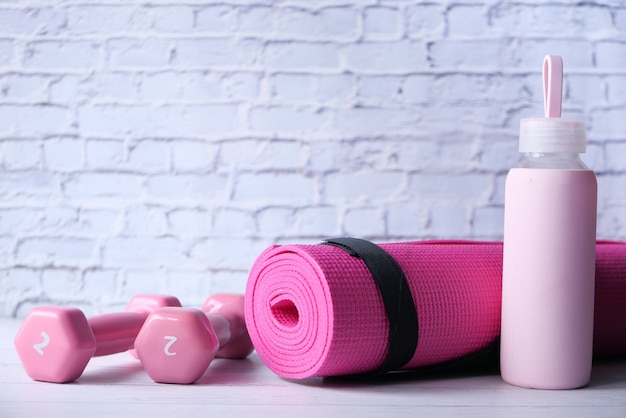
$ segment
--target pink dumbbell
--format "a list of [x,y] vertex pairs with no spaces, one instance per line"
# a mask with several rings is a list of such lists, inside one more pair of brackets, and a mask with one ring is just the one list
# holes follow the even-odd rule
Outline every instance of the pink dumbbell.
[[243,296],[231,294],[216,294],[207,299],[201,310],[189,308],[163,308],[155,311],[150,315],[135,342],[135,350],[147,373],[155,382],[187,384],[195,382],[202,376],[214,357],[229,358],[245,358],[254,350],[245,325]]
[[35,380],[58,383],[72,382],[80,376],[91,358],[125,351],[132,348],[136,337],[150,313],[159,308],[170,306],[181,306],[180,300],[172,296],[152,295],[136,295],[131,299],[125,311],[94,316],[87,318],[80,309],[68,307],[36,307],[29,312],[15,338],[14,343],[19,357],[28,376]]

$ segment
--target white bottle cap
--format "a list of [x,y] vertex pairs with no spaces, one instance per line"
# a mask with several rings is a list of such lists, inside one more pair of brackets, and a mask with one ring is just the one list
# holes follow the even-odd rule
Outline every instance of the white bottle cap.
[[519,151],[523,153],[534,152],[546,153],[550,152],[579,153],[585,153],[587,140],[586,134],[585,124],[583,120],[555,118],[523,118],[520,122],[519,145]]
[[544,153],[549,152],[582,153],[586,152],[586,134],[585,125],[582,120],[568,119],[561,119],[563,66],[561,57],[548,55],[544,58],[543,69],[543,83],[545,118],[523,118],[520,122],[519,151],[524,153],[533,152],[539,152]]

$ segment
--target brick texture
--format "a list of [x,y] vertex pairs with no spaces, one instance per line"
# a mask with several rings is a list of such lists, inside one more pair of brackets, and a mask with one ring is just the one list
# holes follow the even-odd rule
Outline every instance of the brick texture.
[[213,291],[243,292],[249,267],[262,250],[273,243],[317,242],[330,236],[352,235],[379,241],[449,238],[502,239],[504,177],[516,160],[519,118],[542,115],[541,66],[545,54],[562,55],[565,64],[563,116],[585,118],[590,142],[584,160],[599,175],[598,238],[626,240],[626,5],[618,0],[567,1],[563,0],[444,0],[437,2],[388,0],[242,1],[166,0],[129,2],[72,0],[63,2],[14,0],[0,5],[0,316],[23,316],[31,306],[44,303],[74,304],[92,313],[123,307],[133,292],[176,293],[185,304],[198,305]]

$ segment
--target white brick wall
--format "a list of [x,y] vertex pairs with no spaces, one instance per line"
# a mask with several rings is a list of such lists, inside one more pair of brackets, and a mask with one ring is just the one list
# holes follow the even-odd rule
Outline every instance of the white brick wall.
[[429,2],[402,0],[290,0],[156,1],[14,0],[0,3],[0,316],[23,316],[33,304],[72,303],[92,313],[121,307],[134,292],[176,293],[187,305],[199,305],[211,291],[243,291],[249,266],[268,244],[289,242],[316,242],[329,236],[354,235],[380,241],[440,238],[501,239],[505,172],[517,161],[517,131],[520,117],[542,115],[541,66],[545,53],[562,55],[566,67],[564,115],[586,118],[590,142],[585,161],[597,172],[600,186],[598,237],[626,240],[626,4],[620,0],[592,0],[580,3],[563,0],[447,0]]

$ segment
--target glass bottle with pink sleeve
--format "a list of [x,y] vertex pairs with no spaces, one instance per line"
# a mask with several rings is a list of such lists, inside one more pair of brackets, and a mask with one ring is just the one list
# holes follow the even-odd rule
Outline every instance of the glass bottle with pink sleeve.
[[596,176],[581,160],[579,154],[586,152],[586,135],[584,121],[561,118],[563,63],[559,56],[546,56],[543,67],[545,118],[525,118],[520,121],[519,149],[524,155],[518,165],[510,170],[507,176],[505,188],[501,349],[501,374],[504,381],[518,386],[541,389],[571,389],[584,386],[589,383],[592,360],[596,232],[597,190]]

